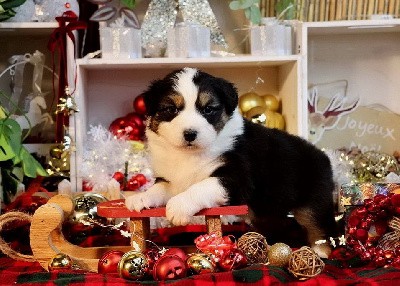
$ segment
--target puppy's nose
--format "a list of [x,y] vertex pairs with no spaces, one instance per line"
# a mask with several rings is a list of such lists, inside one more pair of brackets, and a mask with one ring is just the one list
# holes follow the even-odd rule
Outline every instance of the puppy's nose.
[[183,132],[184,138],[187,142],[192,142],[196,139],[197,135],[197,131],[190,129],[188,129]]

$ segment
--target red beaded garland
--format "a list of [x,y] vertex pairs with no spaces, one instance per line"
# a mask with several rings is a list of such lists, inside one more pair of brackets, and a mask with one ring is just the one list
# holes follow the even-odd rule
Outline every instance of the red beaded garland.
[[368,199],[364,200],[364,205],[358,207],[351,212],[347,222],[347,244],[362,260],[373,262],[375,266],[379,267],[390,266],[400,266],[400,248],[392,249],[381,249],[377,244],[378,240],[387,232],[388,226],[388,219],[395,215],[400,215],[400,194],[390,194],[387,196],[380,194],[376,194],[373,199]]

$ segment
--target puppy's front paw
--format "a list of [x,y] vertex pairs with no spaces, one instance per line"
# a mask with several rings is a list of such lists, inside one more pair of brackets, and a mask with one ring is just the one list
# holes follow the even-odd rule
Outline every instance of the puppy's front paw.
[[155,184],[148,190],[144,192],[134,194],[126,198],[125,203],[126,207],[130,210],[140,211],[145,208],[157,207],[165,205],[166,197],[166,192],[164,184]]
[[189,202],[191,201],[189,200],[185,200],[184,197],[177,195],[179,196],[172,197],[168,202],[166,206],[166,216],[169,221],[173,224],[177,226],[182,225],[187,225],[190,221],[195,213],[197,213],[197,210],[193,209],[193,204]]
[[321,245],[313,245],[312,248],[318,255],[321,258],[328,258],[331,252],[331,249],[329,245],[323,244]]
[[141,192],[143,193],[134,194],[130,196],[125,199],[125,203],[126,207],[130,210],[134,210],[138,212],[145,208],[149,208],[153,206],[151,196],[148,195],[147,192]]

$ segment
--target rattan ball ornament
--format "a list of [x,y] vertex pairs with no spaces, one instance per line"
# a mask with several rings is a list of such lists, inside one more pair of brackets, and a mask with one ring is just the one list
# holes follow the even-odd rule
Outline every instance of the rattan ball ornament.
[[308,247],[304,246],[297,250],[293,251],[290,257],[289,262],[288,268],[289,272],[293,274],[297,278],[300,280],[305,280],[313,277],[321,273],[325,266],[324,262],[322,260],[315,251]]
[[264,263],[267,261],[267,257],[269,246],[264,236],[256,232],[247,232],[240,237],[237,242],[238,249],[242,251],[247,257],[249,263]]
[[281,267],[285,267],[287,266],[292,253],[292,249],[287,245],[284,243],[275,243],[269,248],[268,255],[268,261],[270,265]]

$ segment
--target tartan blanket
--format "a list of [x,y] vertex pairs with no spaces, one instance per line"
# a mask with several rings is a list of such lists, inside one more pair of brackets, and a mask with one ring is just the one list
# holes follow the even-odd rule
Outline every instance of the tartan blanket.
[[37,263],[33,263],[18,261],[4,257],[0,257],[0,285],[12,285],[16,284],[27,285],[94,285],[98,286],[103,285],[147,285],[196,286],[222,285],[227,286],[270,285],[308,286],[319,285],[327,286],[334,285],[400,285],[400,269],[391,267],[385,268],[341,268],[333,262],[325,260],[326,266],[322,273],[311,279],[304,281],[299,281],[295,278],[286,270],[282,268],[256,264],[240,270],[236,270],[229,272],[223,272],[191,276],[184,279],[163,282],[151,281],[131,281],[119,278],[117,274],[108,274],[86,273],[79,271],[55,272],[51,273],[47,272]]

